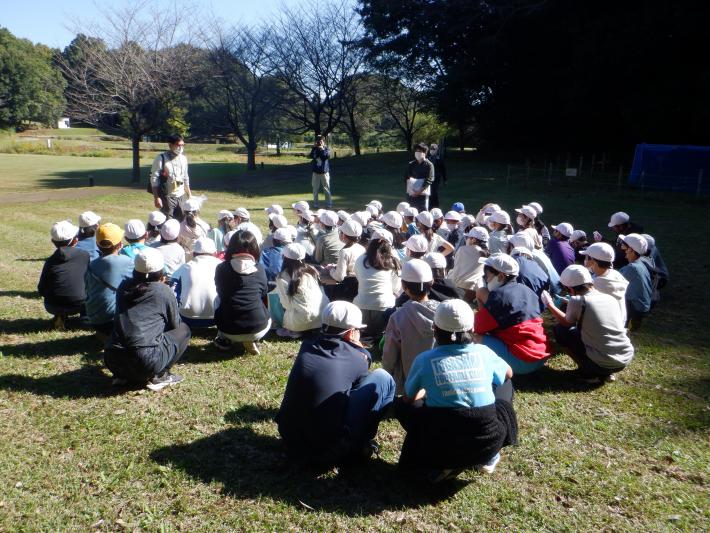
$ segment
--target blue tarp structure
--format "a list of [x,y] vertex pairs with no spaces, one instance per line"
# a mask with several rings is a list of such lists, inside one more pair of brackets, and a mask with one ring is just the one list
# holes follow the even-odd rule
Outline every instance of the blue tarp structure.
[[[637,144],[634,159],[628,182],[630,186],[652,189],[696,193],[710,193],[710,147],[702,146],[677,145]],[[703,170],[703,178],[699,180],[699,171]]]

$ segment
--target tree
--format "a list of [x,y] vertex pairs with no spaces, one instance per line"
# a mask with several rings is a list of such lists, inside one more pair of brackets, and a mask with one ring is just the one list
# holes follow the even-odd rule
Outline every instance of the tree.
[[255,156],[259,140],[263,138],[282,99],[284,91],[278,80],[271,75],[272,67],[268,55],[268,46],[271,37],[269,28],[233,28],[227,31],[215,24],[210,29],[206,43],[210,69],[202,96],[214,113],[217,122],[213,125],[218,129],[235,135],[247,150],[247,169],[257,169]]
[[363,64],[365,52],[359,45],[361,34],[360,18],[347,1],[343,0],[337,3],[311,0],[298,6],[298,12],[284,6],[272,26],[272,41],[270,53],[274,75],[289,89],[289,95],[282,100],[281,110],[298,125],[295,132],[312,132],[316,135],[327,135],[336,128],[343,114],[343,100],[350,92],[351,87]]
[[170,119],[174,119],[182,101],[182,91],[195,84],[196,58],[199,52],[188,44],[180,43],[181,15],[168,10],[158,10],[146,16],[139,6],[103,12],[104,23],[94,30],[94,36],[80,35],[62,55],[61,68],[68,81],[67,98],[71,115],[84,121],[99,126],[108,122],[130,137],[133,151],[132,182],[140,181],[140,141],[143,136],[160,131]]
[[56,127],[57,120],[63,112],[66,104],[63,94],[65,83],[53,60],[54,52],[44,45],[34,45],[26,39],[18,39],[5,28],[0,28],[0,127],[16,127],[25,122],[33,121]]
[[348,84],[348,89],[342,96],[343,111],[339,128],[349,135],[354,155],[361,156],[361,142],[365,133],[375,127],[381,116],[378,112],[375,105],[375,96],[377,92],[377,82],[378,78],[366,73],[356,75],[352,82]]

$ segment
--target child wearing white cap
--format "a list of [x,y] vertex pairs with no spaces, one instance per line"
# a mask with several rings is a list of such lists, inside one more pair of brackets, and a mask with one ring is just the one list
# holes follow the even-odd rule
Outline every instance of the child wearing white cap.
[[540,236],[542,243],[543,248],[547,247],[549,241],[551,237],[550,233],[547,227],[543,221],[541,216],[543,213],[543,208],[541,204],[537,202],[530,202],[528,205],[534,209],[536,213],[535,221],[534,222],[535,228]]
[[239,207],[233,212],[235,229],[242,231],[248,231],[252,233],[256,239],[258,244],[261,246],[263,242],[263,235],[260,228],[258,226],[251,222],[251,216],[249,211],[243,207]]
[[408,207],[404,209],[403,216],[403,225],[406,226],[406,231],[408,238],[419,233],[415,222],[415,218],[419,212],[417,208],[413,207]]
[[225,209],[219,211],[217,215],[217,225],[209,230],[208,235],[213,241],[217,252],[221,252],[225,250],[224,239],[224,235],[225,235],[234,228],[234,217],[231,211]]
[[79,232],[77,237],[78,241],[75,248],[88,252],[91,260],[93,260],[99,257],[99,250],[96,243],[95,234],[102,217],[91,211],[87,211],[80,214],[78,220]]
[[628,235],[620,235],[621,246],[628,264],[619,270],[629,283],[625,294],[627,315],[627,324],[630,330],[637,330],[641,325],[643,318],[648,315],[651,309],[653,293],[653,288],[651,276],[649,270],[642,261],[642,257],[646,254],[648,247],[647,240],[639,234],[633,233]]
[[431,268],[426,262],[420,259],[412,259],[405,264],[402,269],[402,289],[409,299],[389,317],[385,333],[385,340],[382,355],[382,367],[392,375],[397,386],[396,394],[401,394],[411,365],[417,355],[432,348],[434,343],[433,330],[433,317],[439,302],[434,300],[430,300],[429,296],[434,280]]
[[146,228],[143,222],[138,219],[131,219],[125,224],[124,229],[125,237],[127,244],[121,249],[120,253],[127,256],[132,259],[134,259],[137,253],[146,247],[145,241],[146,235]]
[[283,264],[282,269],[276,280],[276,288],[281,305],[284,309],[283,324],[286,331],[277,330],[278,335],[293,337],[292,333],[296,333],[295,337],[312,335],[320,329],[322,312],[329,302],[320,285],[318,273],[315,268],[305,262],[306,255],[305,250],[299,243],[287,244],[282,250],[283,256]]
[[181,223],[178,239],[178,243],[186,250],[186,259],[190,260],[192,256],[192,251],[194,244],[199,238],[208,237],[211,229],[210,225],[199,216],[201,205],[201,201],[195,198],[191,198],[183,203],[184,219]]
[[[619,238],[620,235],[628,235],[634,233],[639,234],[643,234],[643,227],[633,221],[628,213],[621,211],[612,214],[607,225],[612,231],[615,236],[613,240],[609,241],[615,248],[615,253],[614,268],[619,270],[628,263],[624,249],[621,244],[623,243]],[[603,238],[602,234],[598,231],[594,231],[593,236],[595,242],[602,242]]]
[[561,280],[571,296],[565,312],[557,308],[548,294],[543,295],[544,302],[558,322],[554,329],[556,340],[576,363],[582,376],[605,379],[622,370],[629,364],[634,355],[634,349],[627,335],[617,301],[611,296],[595,290],[590,270],[580,265],[571,265],[562,272]]
[[438,252],[446,256],[450,254],[454,251],[454,247],[442,236],[434,232],[433,227],[433,216],[427,211],[421,211],[416,217],[416,222],[418,233],[425,237],[428,243],[428,252]]
[[393,240],[392,247],[401,263],[403,262],[406,255],[406,248],[405,243],[407,239],[406,234],[402,231],[403,219],[402,215],[396,211],[388,211],[379,219],[385,229],[393,235]]
[[490,231],[489,237],[488,248],[491,254],[496,253],[506,253],[507,249],[509,236],[513,234],[513,230],[509,214],[504,210],[495,211],[488,217],[487,224]]
[[336,265],[325,265],[324,270],[332,279],[338,285],[329,285],[327,288],[327,294],[331,300],[341,300],[352,301],[355,297],[357,293],[357,280],[354,269],[356,260],[365,253],[365,248],[358,242],[362,232],[362,226],[354,220],[348,220],[338,227],[340,238],[344,245],[338,255],[338,260]]
[[196,240],[193,249],[193,258],[178,268],[173,274],[170,284],[174,291],[179,305],[179,312],[183,321],[193,328],[206,328],[214,326],[214,318],[217,294],[215,283],[215,276],[216,268],[222,261],[215,256],[217,250],[213,240],[208,237],[202,237]]
[[76,248],[78,230],[80,229],[67,220],[53,224],[50,231],[51,240],[56,249],[52,255],[47,259],[43,266],[38,285],[38,293],[43,297],[45,309],[54,316],[52,323],[54,329],[64,329],[67,316],[78,314],[84,316],[86,295],[84,281],[84,276],[91,257],[87,252]]
[[584,250],[589,246],[587,239],[586,231],[575,229],[572,233],[570,237],[569,242],[573,249],[575,254],[575,263],[582,264],[584,260],[584,256],[580,252]]
[[475,291],[483,285],[483,265],[478,261],[482,257],[488,257],[489,253],[487,245],[489,238],[488,232],[482,227],[473,227],[466,235],[466,244],[458,249],[455,255],[453,268],[449,271],[447,278],[452,285],[463,295],[463,300],[471,304],[475,299]]
[[461,300],[450,300],[439,305],[434,315],[434,332],[436,347],[417,356],[410,369],[404,388],[405,398],[397,407],[396,416],[407,433],[399,461],[400,468],[423,477],[433,483],[455,478],[463,469],[474,467],[491,474],[499,463],[501,447],[517,443],[517,422],[513,405],[512,368],[486,346],[472,343],[471,330],[474,324],[474,314],[469,305]]
[[556,225],[552,225],[553,232],[552,237],[548,242],[546,246],[545,251],[556,271],[560,274],[568,266],[575,263],[575,255],[574,250],[570,244],[569,240],[574,230],[573,226],[565,221],[555,226]]
[[176,363],[187,349],[191,335],[189,327],[180,320],[177,302],[171,289],[164,282],[164,259],[160,252],[147,246],[136,255],[132,279],[122,283],[116,294],[116,315],[112,336],[106,347],[104,358],[105,364],[114,376],[114,384],[133,383],[147,383],[147,387],[157,391],[166,386],[181,382],[182,378],[170,372],[171,367]]
[[625,296],[628,282],[621,273],[613,268],[613,261],[615,256],[615,252],[613,247],[607,243],[599,242],[591,245],[585,250],[580,252],[584,258],[584,266],[589,269],[592,274],[593,283],[596,290],[614,297],[618,304],[623,323],[625,324],[627,317]]
[[332,264],[337,262],[339,253],[344,246],[339,234],[338,227],[339,218],[337,213],[333,211],[325,211],[320,215],[319,219],[322,231],[316,239],[313,257],[316,263],[323,265]]
[[518,231],[528,233],[533,240],[535,249],[541,249],[543,246],[542,238],[535,226],[535,219],[537,216],[537,211],[529,205],[523,205],[522,207],[514,210],[518,213],[516,218],[516,222],[518,226]]
[[295,227],[297,232],[294,242],[296,242],[302,245],[306,251],[307,256],[312,257],[315,250],[315,243],[319,233],[318,229],[313,221],[314,215],[311,211],[298,211],[298,221]]
[[283,259],[283,248],[293,240],[291,232],[285,227],[276,230],[271,236],[271,246],[264,246],[260,255],[259,262],[264,268],[269,284],[269,289],[272,290],[276,287],[276,279],[282,269]]
[[364,254],[357,258],[354,267],[354,272],[358,285],[357,295],[352,302],[363,312],[363,319],[367,327],[363,335],[374,341],[380,337],[385,328],[389,310],[395,307],[395,300],[401,289],[400,268],[399,262],[393,253],[391,245],[391,234],[385,230],[380,230],[374,233]]
[[167,218],[165,214],[158,210],[150,212],[146,226],[146,238],[145,243],[149,246],[153,246],[160,241],[160,231]]
[[185,263],[186,259],[185,250],[177,241],[179,236],[181,224],[175,219],[169,219],[163,225],[161,229],[161,237],[160,241],[156,247],[163,255],[165,262],[165,277],[169,280],[175,270]]

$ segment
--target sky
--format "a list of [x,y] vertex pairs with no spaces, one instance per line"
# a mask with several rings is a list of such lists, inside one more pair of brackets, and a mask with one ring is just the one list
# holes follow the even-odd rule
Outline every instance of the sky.
[[[136,4],[134,0],[0,0],[0,26],[5,27],[15,36],[58,48],[63,48],[71,42],[75,35],[69,28],[75,27],[75,21],[100,21],[102,5],[118,6]],[[275,13],[282,4],[294,8],[302,4],[303,0],[182,0],[178,3],[162,1],[159,5],[168,6],[182,5],[186,9],[200,13],[208,14],[212,11],[218,17],[232,23],[243,22],[248,24],[257,23]]]

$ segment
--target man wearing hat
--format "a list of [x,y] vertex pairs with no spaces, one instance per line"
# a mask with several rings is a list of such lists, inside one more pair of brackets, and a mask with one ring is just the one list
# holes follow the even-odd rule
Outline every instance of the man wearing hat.
[[168,217],[182,221],[184,217],[183,208],[184,201],[191,197],[187,158],[183,155],[185,143],[182,135],[174,134],[168,137],[169,150],[156,156],[151,167],[150,181],[156,209],[160,210]]
[[561,224],[551,226],[553,232],[552,237],[548,242],[545,251],[550,259],[555,270],[560,273],[568,266],[575,263],[575,253],[569,241],[574,229],[572,225],[566,222],[559,223]]
[[629,364],[634,355],[634,349],[627,335],[617,301],[611,296],[595,290],[590,270],[580,265],[571,265],[562,272],[561,281],[570,293],[571,297],[565,312],[555,306],[549,294],[545,293],[542,299],[559,324],[554,327],[555,339],[566,351],[575,362],[582,376],[605,379],[622,370]]
[[303,342],[290,373],[285,392],[276,421],[290,457],[304,462],[327,466],[353,462],[368,456],[377,449],[373,440],[382,417],[394,398],[395,386],[393,378],[383,369],[368,372],[372,357],[360,342],[360,330],[365,327],[360,310],[350,302],[336,301],[328,304],[323,311],[321,334],[317,337]]
[[217,267],[221,262],[216,256],[216,247],[214,241],[208,237],[201,237],[194,242],[192,259],[178,268],[173,274],[170,284],[174,291],[178,302],[180,315],[183,321],[191,328],[206,328],[214,325],[215,302],[217,297],[215,282],[215,272]]
[[122,282],[131,278],[134,266],[134,259],[120,253],[125,232],[117,225],[110,223],[100,225],[96,233],[96,238],[100,252],[100,257],[90,262],[85,274],[86,300],[86,311],[89,322],[99,336],[107,338],[112,331],[116,304],[116,291]]
[[341,240],[338,230],[338,224],[339,218],[336,212],[328,210],[323,212],[319,218],[320,223],[323,230],[316,239],[315,248],[313,256],[315,262],[321,265],[333,264],[337,262],[340,250],[345,246]]
[[78,221],[79,225],[78,241],[75,247],[88,252],[91,260],[96,259],[99,255],[99,250],[96,243],[95,234],[102,217],[91,211],[87,211],[80,214]]
[[80,229],[67,220],[53,224],[50,231],[51,239],[56,249],[44,264],[38,284],[38,292],[43,298],[46,311],[54,316],[52,323],[53,329],[64,329],[66,318],[71,315],[79,314],[84,316],[86,295],[84,283],[84,275],[90,260],[88,252],[76,248],[78,230]]

